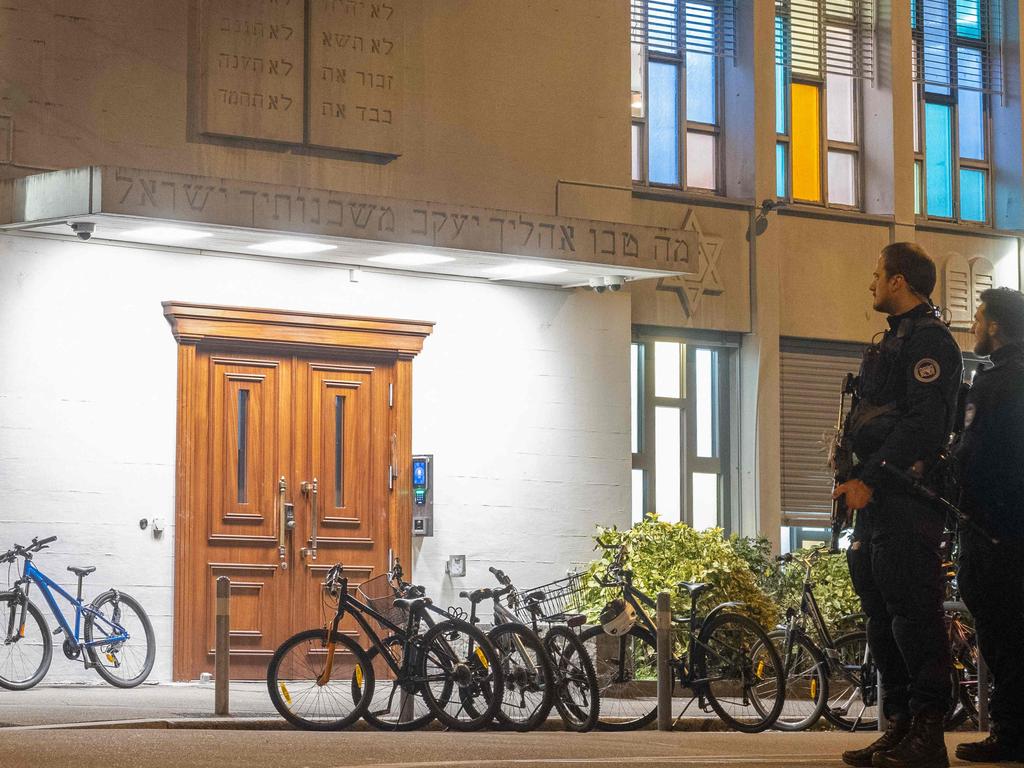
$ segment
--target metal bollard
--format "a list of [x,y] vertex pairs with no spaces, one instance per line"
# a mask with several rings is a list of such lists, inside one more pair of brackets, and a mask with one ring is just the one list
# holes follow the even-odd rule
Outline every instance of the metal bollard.
[[657,611],[656,615],[657,637],[657,699],[658,703],[657,712],[657,726],[659,731],[668,731],[672,729],[672,672],[670,667],[671,649],[671,620],[670,593],[663,591],[657,595]]
[[229,716],[229,687],[230,673],[229,650],[230,607],[230,579],[226,576],[219,576],[216,582],[216,630],[215,653],[215,714],[219,716]]

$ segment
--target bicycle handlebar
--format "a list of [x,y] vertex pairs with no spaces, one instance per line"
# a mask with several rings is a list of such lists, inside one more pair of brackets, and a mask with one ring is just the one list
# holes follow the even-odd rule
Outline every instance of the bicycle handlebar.
[[487,569],[496,577],[496,578],[499,583],[507,587],[511,586],[511,580],[503,571],[492,566]]
[[13,562],[16,557],[23,556],[48,548],[48,545],[57,540],[58,536],[51,536],[40,541],[37,536],[33,538],[31,544],[24,546],[17,544],[10,550],[0,557],[0,563],[5,562]]

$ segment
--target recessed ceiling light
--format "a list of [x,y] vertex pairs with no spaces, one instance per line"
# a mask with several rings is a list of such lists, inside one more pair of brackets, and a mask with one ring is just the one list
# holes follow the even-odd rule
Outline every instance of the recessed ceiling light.
[[566,272],[567,270],[563,268],[531,263],[515,263],[487,269],[483,271],[488,274],[503,278],[523,278],[545,276]]
[[438,254],[422,252],[397,252],[368,258],[368,261],[376,263],[397,266],[418,266],[436,264],[455,261],[455,258]]
[[336,249],[336,245],[325,244],[307,240],[293,239],[280,239],[272,241],[250,245],[250,249],[280,254],[304,254],[320,252]]
[[165,226],[151,226],[126,231],[121,233],[120,237],[127,239],[147,242],[168,243],[187,242],[212,236],[212,233],[183,227]]

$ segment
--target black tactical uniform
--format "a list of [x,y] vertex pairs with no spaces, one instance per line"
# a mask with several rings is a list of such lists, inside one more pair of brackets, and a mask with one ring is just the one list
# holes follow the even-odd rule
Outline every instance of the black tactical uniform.
[[851,419],[852,443],[858,464],[854,474],[873,490],[873,502],[858,514],[848,557],[852,581],[867,616],[868,643],[882,676],[885,713],[888,718],[904,718],[921,713],[931,716],[945,712],[949,695],[949,651],[943,619],[944,578],[940,548],[944,531],[944,516],[916,497],[881,467],[883,460],[905,471],[915,466],[926,473],[934,463],[951,431],[963,369],[962,354],[948,329],[936,319],[931,308],[923,303],[907,313],[889,318],[889,325],[876,354],[867,353],[859,381],[861,398]]
[[1024,637],[1024,343],[1002,346],[991,355],[993,367],[978,372],[967,398],[964,419],[965,429],[956,453],[963,489],[962,507],[984,528],[1001,542],[996,546],[969,528],[961,532],[961,555],[958,576],[962,596],[974,619],[981,652],[994,674],[995,687],[990,710],[994,729],[1009,743],[1020,743],[1019,759],[1024,758],[1024,660],[1020,650]]

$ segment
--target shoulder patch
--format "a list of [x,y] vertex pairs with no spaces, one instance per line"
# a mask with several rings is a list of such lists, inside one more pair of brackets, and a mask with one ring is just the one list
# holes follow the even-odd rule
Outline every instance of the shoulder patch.
[[923,358],[914,365],[914,377],[918,382],[927,384],[935,381],[940,377],[941,371],[939,363],[934,358]]

